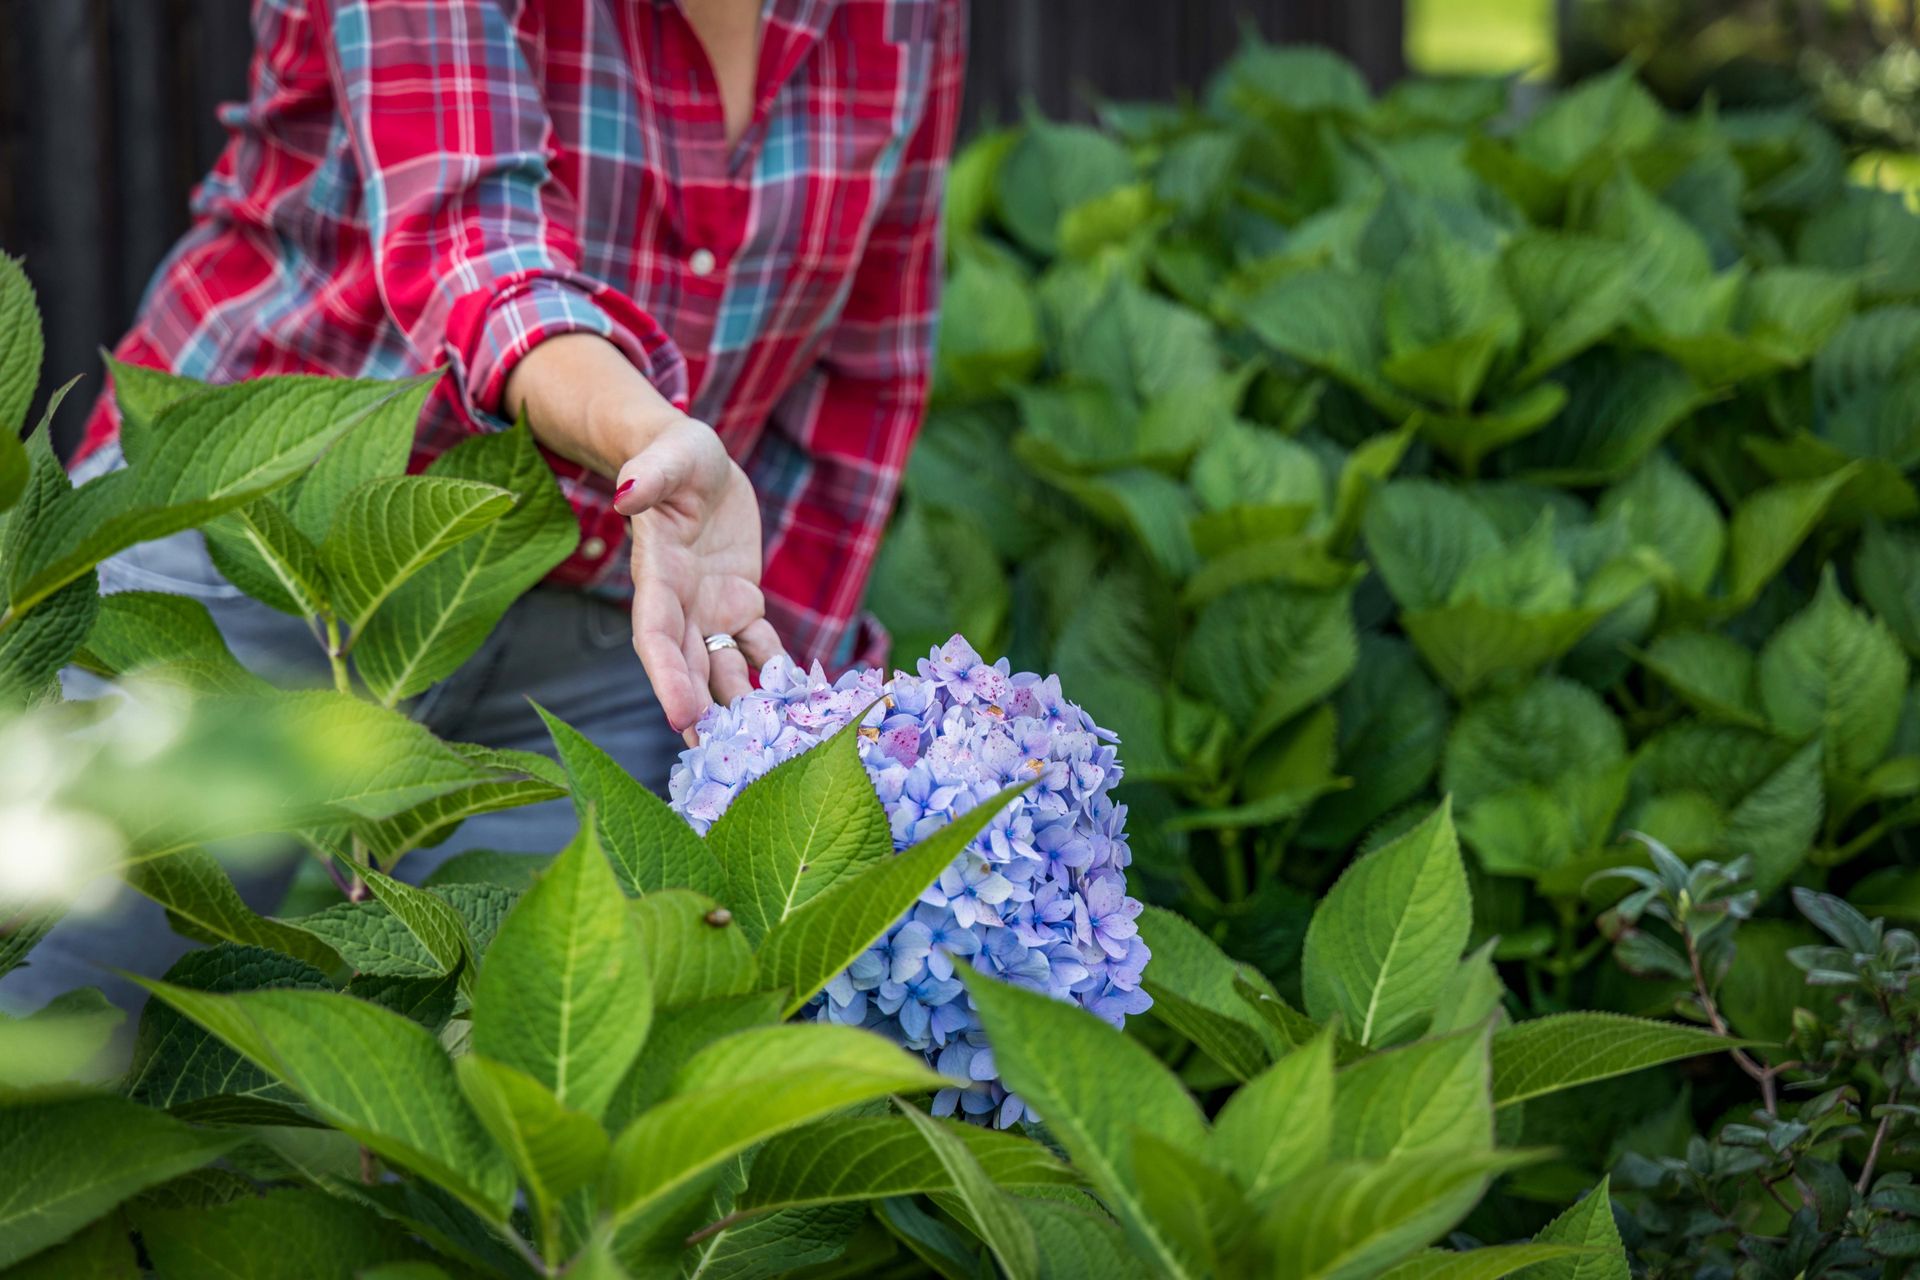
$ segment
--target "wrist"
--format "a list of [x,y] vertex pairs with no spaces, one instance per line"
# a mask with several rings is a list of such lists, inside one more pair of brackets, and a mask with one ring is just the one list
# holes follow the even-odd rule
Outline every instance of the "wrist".
[[603,475],[613,478],[630,459],[645,451],[673,423],[686,416],[664,400],[650,404],[618,389],[596,391],[588,400],[585,413],[587,443],[591,456],[584,461]]

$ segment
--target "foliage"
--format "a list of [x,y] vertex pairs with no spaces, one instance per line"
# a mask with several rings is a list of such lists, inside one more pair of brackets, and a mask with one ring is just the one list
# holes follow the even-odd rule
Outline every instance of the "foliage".
[[[1756,1086],[1758,1105],[1731,1112],[1707,1134],[1690,1134],[1670,1152],[1627,1153],[1616,1171],[1629,1239],[1648,1276],[1736,1275],[1750,1278],[1903,1276],[1909,1274],[1920,1234],[1920,1194],[1912,1184],[1917,1112],[1908,1100],[1920,1082],[1920,1005],[1912,988],[1920,970],[1920,944],[1910,932],[1867,917],[1841,898],[1795,888],[1794,906],[1827,940],[1790,947],[1784,957],[1808,984],[1793,1009],[1786,1043],[1770,1049],[1734,1049],[1733,1059]],[[1752,895],[1736,889],[1744,869],[1703,862],[1689,868],[1662,845],[1649,841],[1656,869],[1631,873],[1643,886],[1620,905],[1622,962],[1667,964],[1686,977],[1697,1014],[1722,1034],[1730,1029],[1719,1005],[1740,949],[1740,923],[1749,917]]]

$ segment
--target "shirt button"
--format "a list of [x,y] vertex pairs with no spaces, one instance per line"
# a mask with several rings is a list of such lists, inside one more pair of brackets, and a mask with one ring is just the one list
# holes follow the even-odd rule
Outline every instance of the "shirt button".
[[688,268],[695,277],[705,278],[713,272],[717,264],[715,255],[707,248],[698,248],[692,252],[688,259]]
[[597,536],[587,537],[580,545],[579,550],[580,555],[587,559],[598,559],[606,553],[607,547],[605,540]]

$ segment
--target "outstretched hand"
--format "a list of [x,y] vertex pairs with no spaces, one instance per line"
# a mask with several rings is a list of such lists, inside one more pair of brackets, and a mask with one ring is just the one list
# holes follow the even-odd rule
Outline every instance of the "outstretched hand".
[[[658,700],[671,725],[692,743],[694,724],[712,701],[728,702],[749,691],[748,666],[760,667],[783,649],[767,618],[760,583],[762,552],[759,507],[750,482],[709,426],[683,415],[657,432],[645,448],[619,468],[614,508],[632,521],[633,642]],[[706,636],[731,633],[740,648],[708,652]]]

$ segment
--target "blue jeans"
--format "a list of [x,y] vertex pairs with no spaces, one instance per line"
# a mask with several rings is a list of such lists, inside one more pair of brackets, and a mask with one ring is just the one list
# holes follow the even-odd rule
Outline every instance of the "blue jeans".
[[[460,671],[421,695],[408,711],[445,739],[552,754],[551,740],[530,702],[535,701],[588,736],[642,782],[664,795],[668,772],[683,744],[662,715],[631,646],[629,617],[622,607],[575,591],[542,586],[515,603],[476,655]],[[205,603],[237,657],[251,668],[284,684],[331,685],[330,667],[304,622],[247,598],[218,575],[196,531],[131,548],[100,566],[102,591],[151,590],[191,596]],[[123,1007],[134,1008],[145,992],[111,972],[117,968],[156,977],[195,944],[172,933],[162,908],[123,885],[104,911],[63,921],[13,972],[0,979],[0,1007],[31,1010],[58,993],[81,986],[98,986]],[[412,851],[400,862],[399,875],[417,882],[452,855],[472,848],[551,853],[571,839],[578,824],[569,798],[473,817],[438,847]],[[276,909],[304,855],[291,851],[232,867],[236,885],[250,906],[266,914]],[[102,682],[72,670],[62,677],[69,698],[96,695]]]

